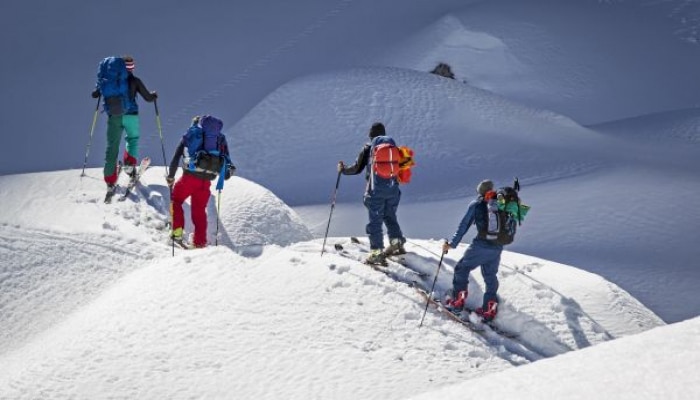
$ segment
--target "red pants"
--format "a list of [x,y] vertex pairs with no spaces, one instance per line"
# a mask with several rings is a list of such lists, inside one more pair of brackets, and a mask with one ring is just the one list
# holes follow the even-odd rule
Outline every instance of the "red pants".
[[184,174],[174,185],[172,195],[173,230],[179,228],[184,228],[184,220],[183,203],[189,197],[191,197],[191,218],[194,225],[194,235],[193,244],[197,247],[205,247],[207,244],[207,216],[206,209],[211,195],[210,188],[211,181],[198,178],[188,174]]

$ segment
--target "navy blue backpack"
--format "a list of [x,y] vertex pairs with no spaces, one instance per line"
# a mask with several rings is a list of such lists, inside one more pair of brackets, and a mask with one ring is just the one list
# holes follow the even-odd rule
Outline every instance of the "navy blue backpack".
[[185,169],[196,172],[205,172],[214,175],[222,174],[229,162],[226,138],[221,132],[223,125],[222,121],[212,116],[203,116],[190,127],[183,137],[185,145]]

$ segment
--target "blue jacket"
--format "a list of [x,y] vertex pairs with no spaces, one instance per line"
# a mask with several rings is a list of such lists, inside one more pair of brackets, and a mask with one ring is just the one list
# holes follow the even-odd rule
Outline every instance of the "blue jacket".
[[[485,232],[488,228],[488,212],[486,203],[481,195],[470,203],[465,214],[460,223],[457,230],[454,234],[449,242],[450,248],[456,248],[464,236],[472,225],[476,225],[477,231],[480,232]],[[490,246],[502,248],[503,246],[495,243],[490,240],[477,237],[478,235],[471,241],[474,243],[484,244]]]

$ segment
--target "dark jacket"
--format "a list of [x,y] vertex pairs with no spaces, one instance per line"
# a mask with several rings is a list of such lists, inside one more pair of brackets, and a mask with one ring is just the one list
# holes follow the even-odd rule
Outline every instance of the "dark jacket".
[[[181,159],[184,154],[185,144],[184,140],[181,140],[174,154],[169,167],[169,178],[174,178]],[[203,180],[213,181],[218,175],[202,171],[191,171],[183,167],[183,174],[191,175]]]
[[[176,149],[170,164],[168,177],[174,179],[177,169],[184,154],[186,145],[184,137]],[[203,180],[207,180],[211,181],[217,178],[218,174],[214,174],[204,171],[193,171],[187,168],[186,169],[183,163],[183,174],[191,175]],[[227,180],[233,175],[235,168],[231,162],[227,144],[224,140],[223,148],[221,153],[226,159],[227,166],[224,178]]]
[[369,160],[370,156],[371,143],[367,143],[360,151],[354,164],[350,166],[345,166],[342,171],[342,174],[347,175],[355,175],[360,173],[365,169],[365,179],[369,180],[369,176],[370,172],[368,167],[366,170]]
[[372,143],[366,143],[360,151],[354,164],[350,166],[345,166],[341,171],[342,174],[349,175],[355,175],[361,173],[364,169],[367,183],[365,190],[365,195],[372,195],[379,192],[382,192],[384,196],[389,195],[389,196],[400,195],[400,191],[398,182],[396,178],[386,179],[376,176],[372,177],[372,170],[370,162],[372,147]]

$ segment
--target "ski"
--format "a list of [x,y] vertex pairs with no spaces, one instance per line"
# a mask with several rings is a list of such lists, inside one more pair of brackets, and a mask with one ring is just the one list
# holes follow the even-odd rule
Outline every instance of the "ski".
[[150,157],[144,157],[141,162],[136,171],[133,177],[131,177],[129,182],[123,194],[119,197],[118,201],[125,201],[128,197],[139,181],[142,175],[145,171],[150,165],[151,161]]
[[[409,279],[396,270],[400,267],[400,270],[420,279],[425,279],[425,275],[408,267],[404,260],[399,260],[393,257],[387,257],[385,263],[379,264],[369,263],[364,256],[369,253],[365,248],[360,248],[362,256],[359,256],[347,250],[339,243],[335,243],[334,247],[338,254],[342,256],[365,264],[377,271],[383,273],[393,279],[407,284]],[[356,238],[352,237],[350,241],[354,244],[361,244]],[[393,269],[391,268],[391,264],[395,264]]]
[[[406,282],[405,279],[397,279],[398,275],[388,267],[368,264],[374,269],[384,273],[388,276],[405,283],[412,287],[428,302],[440,313],[468,328],[470,330],[480,334],[485,334],[489,331],[508,339],[517,340],[518,334],[502,330],[491,321],[485,321],[473,310],[465,308],[463,312],[457,314],[451,311],[443,304],[438,300],[429,295],[417,280],[410,282]],[[411,272],[417,276],[423,281],[429,276],[413,269],[403,255],[395,255],[393,256],[387,256],[387,262],[401,265],[404,269]],[[360,240],[354,236],[349,239],[354,245],[364,246]],[[342,245],[337,244],[336,249],[340,248],[342,251]],[[366,251],[365,247],[361,248]]]
[[[415,270],[411,268],[405,257],[406,252],[405,254],[389,255],[385,255],[387,262],[386,264],[382,264],[382,266],[388,266],[388,262],[393,262],[399,264],[404,267],[410,270],[423,278],[427,276],[427,275]],[[350,237],[350,241],[354,244],[360,246],[365,246],[361,242],[357,237]],[[360,248],[365,252],[369,252],[365,247]]]
[[171,239],[175,245],[176,246],[180,248],[180,249],[189,250],[193,249],[194,247],[186,243],[185,243],[183,239]]
[[[413,286],[422,297],[426,301],[432,305],[438,312],[459,323],[471,330],[478,333],[483,333],[490,330],[499,335],[509,339],[518,339],[518,334],[502,330],[493,324],[493,321],[484,321],[477,315],[475,311],[469,309],[465,309],[459,315],[450,310],[441,302],[430,295],[424,290],[416,286]],[[476,321],[472,321],[470,317],[473,313],[480,320]],[[467,314],[466,319],[461,316],[466,312]]]

